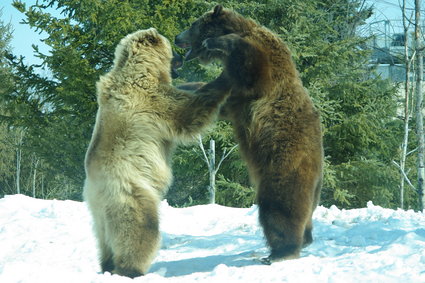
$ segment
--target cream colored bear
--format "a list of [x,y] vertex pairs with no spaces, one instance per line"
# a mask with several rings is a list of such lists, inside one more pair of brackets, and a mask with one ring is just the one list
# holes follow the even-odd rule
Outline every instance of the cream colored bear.
[[223,75],[194,93],[178,90],[171,86],[171,67],[172,51],[169,41],[153,28],[139,31],[124,37],[116,48],[113,69],[97,82],[98,110],[92,138],[86,154],[85,166],[86,174],[84,197],[93,216],[95,231],[99,246],[101,267],[103,272],[107,271],[131,277],[141,276],[147,272],[160,244],[158,207],[172,180],[172,174],[170,164],[171,155],[176,143],[190,140],[216,119],[220,104],[224,102],[230,91],[230,87]]

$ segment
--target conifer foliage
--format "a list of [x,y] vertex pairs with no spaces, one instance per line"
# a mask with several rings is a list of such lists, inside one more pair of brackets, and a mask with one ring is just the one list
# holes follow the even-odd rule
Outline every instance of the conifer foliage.
[[[367,39],[358,37],[356,31],[372,13],[371,8],[363,6],[363,0],[290,0],[236,1],[228,0],[220,2],[226,7],[234,9],[247,17],[251,17],[280,35],[290,48],[304,83],[322,115],[326,162],[325,179],[321,203],[328,206],[334,204],[343,207],[363,207],[369,201],[388,207],[395,207],[398,202],[398,186],[397,169],[390,162],[395,158],[401,139],[401,125],[396,118],[397,103],[394,86],[374,75],[368,64],[369,52],[364,46]],[[12,68],[14,86],[2,93],[1,104],[3,125],[25,129],[26,150],[38,157],[48,170],[46,185],[55,180],[65,180],[70,187],[69,194],[60,198],[79,198],[84,178],[83,159],[91,134],[96,112],[95,81],[111,67],[115,45],[123,36],[138,29],[154,27],[172,41],[175,35],[185,29],[200,15],[216,4],[208,1],[186,0],[155,1],[145,0],[40,0],[35,6],[26,6],[23,1],[15,1],[14,6],[27,16],[26,22],[36,31],[47,34],[43,41],[51,48],[49,53],[41,54],[35,45],[34,53],[43,60],[42,66],[27,66],[22,59],[8,53],[8,63]],[[198,203],[206,203],[208,199],[208,171],[196,140],[193,147],[180,147],[174,157],[174,169],[175,181],[167,197],[170,204],[181,206]],[[236,148],[223,162],[217,174],[216,203],[233,206],[250,206],[255,200],[245,167]],[[198,62],[187,62],[184,66],[176,83],[196,80],[209,81],[220,72],[220,65],[199,66]],[[215,140],[218,159],[224,151],[234,147],[231,125],[220,121],[203,140],[205,147],[211,139]],[[411,208],[418,202],[411,197]]]

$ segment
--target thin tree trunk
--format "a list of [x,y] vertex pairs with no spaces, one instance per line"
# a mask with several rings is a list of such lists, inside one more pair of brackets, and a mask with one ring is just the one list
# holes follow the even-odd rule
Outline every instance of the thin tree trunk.
[[423,210],[425,202],[424,193],[424,180],[425,176],[424,157],[424,144],[423,117],[422,113],[423,95],[422,91],[423,71],[423,64],[422,45],[421,28],[420,23],[421,19],[420,6],[421,0],[415,0],[415,39],[416,61],[417,66],[416,73],[416,125],[418,140],[418,187],[417,187],[419,198],[419,204],[420,210]]
[[216,184],[216,175],[222,163],[230,154],[238,145],[233,146],[229,151],[224,150],[221,159],[216,167],[215,152],[215,142],[212,138],[210,141],[210,147],[207,154],[203,145],[201,136],[198,136],[198,142],[203,154],[204,159],[208,167],[209,175],[209,185],[208,189],[209,195],[209,204],[215,204]]
[[36,180],[37,172],[37,168],[39,161],[35,155],[34,154],[33,165],[34,166],[33,173],[33,177],[32,188],[33,196],[35,199],[36,195]]
[[21,148],[18,147],[16,151],[16,188],[17,194],[20,194],[20,180],[21,162],[21,157],[22,155]]
[[400,208],[404,209],[404,194],[405,176],[402,174],[405,174],[405,167],[407,155],[408,142],[409,138],[409,129],[410,109],[409,105],[410,91],[410,73],[411,67],[409,51],[409,36],[408,32],[409,28],[406,12],[406,0],[403,0],[402,9],[403,26],[404,34],[404,47],[405,73],[405,80],[404,89],[405,93],[404,106],[404,132],[403,141],[401,146],[400,167],[401,174],[400,175]]
[[215,158],[215,142],[212,138],[210,141],[209,158],[209,167],[210,187],[209,185],[210,202],[211,204],[215,204],[215,185],[216,177]]
[[20,179],[21,169],[22,149],[23,139],[24,135],[24,131],[23,130],[19,130],[18,133],[17,145],[16,150],[16,188],[17,194],[21,194]]
[[215,166],[215,142],[212,138],[210,141],[210,149],[206,152],[202,142],[202,138],[199,134],[198,139],[199,145],[202,151],[204,159],[207,165],[209,174],[209,184],[208,188],[209,198],[209,203],[214,205],[215,201],[215,181],[216,171],[217,173]]
[[44,184],[44,176],[42,173],[41,178],[41,190],[42,198],[45,199]]

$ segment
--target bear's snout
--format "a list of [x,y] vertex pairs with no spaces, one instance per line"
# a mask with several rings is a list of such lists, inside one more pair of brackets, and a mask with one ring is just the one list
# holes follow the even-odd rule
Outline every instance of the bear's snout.
[[175,39],[175,43],[178,47],[183,48],[189,48],[191,47],[189,35],[189,31],[187,30],[184,31],[176,36]]

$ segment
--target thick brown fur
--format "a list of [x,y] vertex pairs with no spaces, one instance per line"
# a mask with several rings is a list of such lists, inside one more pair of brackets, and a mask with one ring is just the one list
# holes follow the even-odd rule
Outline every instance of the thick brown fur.
[[116,49],[113,70],[100,78],[97,84],[98,110],[92,138],[86,154],[85,166],[86,174],[84,197],[93,216],[95,233],[98,241],[101,267],[103,272],[107,271],[131,277],[139,276],[147,272],[160,244],[158,207],[172,180],[172,174],[170,166],[170,156],[177,142],[189,141],[215,120],[220,104],[227,98],[231,88],[222,77],[200,88],[194,93],[175,89],[171,85],[171,64],[172,54],[170,43],[154,29],[149,29],[135,32],[122,39]]
[[312,214],[319,201],[322,179],[323,154],[322,137],[319,114],[303,86],[288,48],[276,35],[266,28],[232,11],[216,6],[214,10],[206,13],[193,23],[190,29],[183,32],[176,37],[176,44],[182,47],[191,48],[187,54],[188,59],[198,58],[205,63],[216,58],[222,60],[225,72],[231,79],[233,85],[231,95],[222,109],[221,114],[231,121],[244,159],[247,163],[251,179],[257,190],[257,198],[260,221],[271,252],[267,262],[299,257],[301,249],[312,242]]

